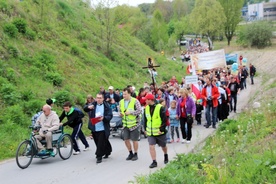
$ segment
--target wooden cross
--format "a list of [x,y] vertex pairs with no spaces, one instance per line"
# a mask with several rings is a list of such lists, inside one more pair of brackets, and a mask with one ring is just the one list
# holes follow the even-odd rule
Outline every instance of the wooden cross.
[[152,70],[155,70],[155,67],[160,67],[160,65],[154,65],[152,58],[148,58],[147,62],[148,66],[146,67],[141,67],[144,69],[150,69],[151,70],[151,74],[152,82],[154,89],[154,93],[156,93],[155,83],[154,76]]

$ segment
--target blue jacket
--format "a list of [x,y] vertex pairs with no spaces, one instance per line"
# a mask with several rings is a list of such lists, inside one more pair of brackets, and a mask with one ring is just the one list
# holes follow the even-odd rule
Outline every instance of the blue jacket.
[[[110,133],[110,121],[113,117],[112,111],[108,103],[107,102],[103,102],[104,108],[104,117],[103,121],[105,132],[106,137],[109,137]],[[88,112],[89,116],[89,119],[90,121],[90,118],[95,118],[95,114],[96,112],[95,108],[93,109],[89,109],[87,104],[84,108],[85,113],[86,112]],[[92,132],[95,131],[95,125],[92,125],[91,120],[90,122],[89,120],[88,126],[88,130],[89,128]],[[97,103],[98,102],[93,102],[94,107],[96,107]]]

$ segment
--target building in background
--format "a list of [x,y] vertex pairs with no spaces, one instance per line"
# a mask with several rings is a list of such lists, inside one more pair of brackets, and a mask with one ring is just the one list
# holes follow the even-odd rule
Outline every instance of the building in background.
[[272,20],[276,20],[276,0],[270,0],[269,2],[265,2],[253,4],[248,4],[248,6],[247,7],[243,7],[242,12],[242,16],[248,21],[262,20],[266,20],[268,21]]

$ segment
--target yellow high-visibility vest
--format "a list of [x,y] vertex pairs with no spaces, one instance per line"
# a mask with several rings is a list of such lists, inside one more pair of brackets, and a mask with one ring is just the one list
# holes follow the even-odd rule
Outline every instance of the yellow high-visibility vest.
[[131,114],[126,116],[125,113],[127,111],[134,111],[135,109],[135,105],[136,99],[132,97],[126,109],[125,106],[125,101],[123,98],[120,102],[120,110],[123,115],[122,120],[123,126],[126,127],[130,128],[136,125],[137,123],[136,117],[135,115],[131,115]]
[[[156,136],[161,134],[159,134],[161,123],[162,125],[162,120],[160,116],[160,112],[162,105],[158,104],[157,104],[155,108],[152,117],[150,113],[150,109],[149,104],[147,107],[146,105],[145,114],[147,121],[147,125],[146,130],[148,135],[151,136]],[[164,132],[161,133],[164,134]]]

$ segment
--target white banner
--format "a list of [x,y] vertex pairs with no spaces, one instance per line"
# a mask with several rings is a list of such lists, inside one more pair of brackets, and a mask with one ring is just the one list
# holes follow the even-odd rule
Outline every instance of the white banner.
[[197,84],[198,82],[198,76],[197,75],[193,75],[191,76],[185,76],[185,84]]
[[226,67],[226,60],[225,56],[224,49],[220,50],[219,50],[202,53],[195,54],[191,55],[191,59],[192,67],[196,69],[197,70],[207,70],[216,68],[221,67],[221,68]]

